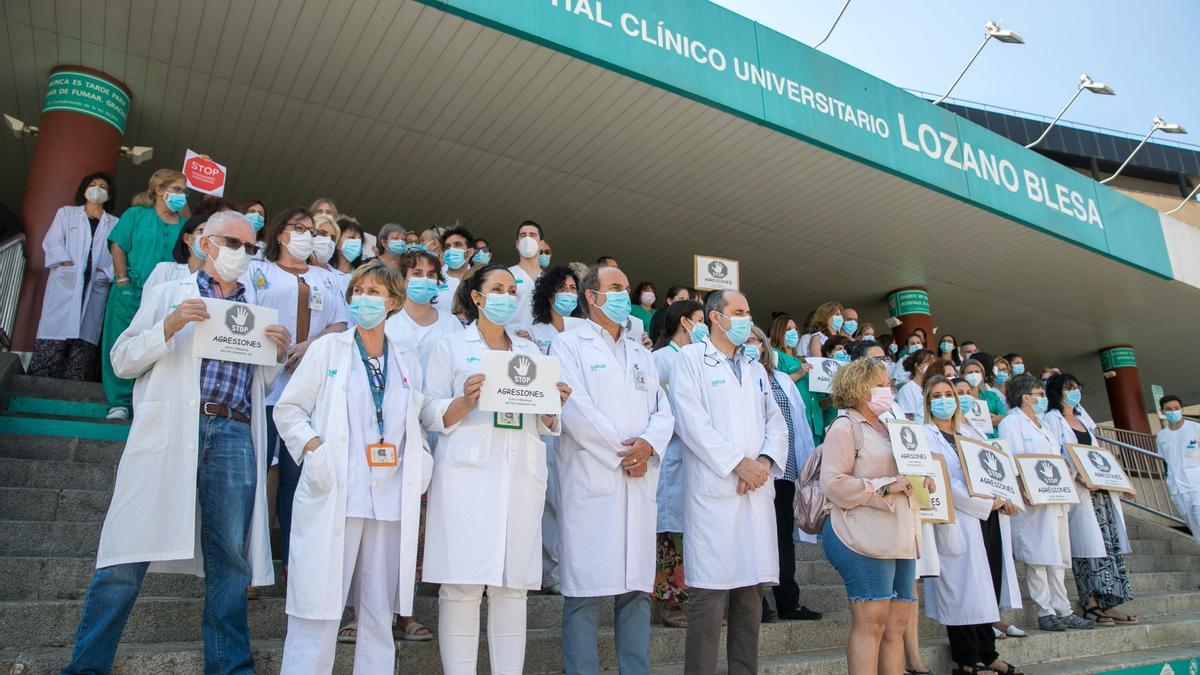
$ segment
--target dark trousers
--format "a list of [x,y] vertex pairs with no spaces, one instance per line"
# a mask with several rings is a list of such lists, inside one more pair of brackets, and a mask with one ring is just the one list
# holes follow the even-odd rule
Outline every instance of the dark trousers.
[[779,561],[779,585],[774,587],[773,591],[777,612],[787,612],[798,608],[800,603],[798,585],[795,579],[794,507],[795,482],[786,480],[774,480],[775,494],[774,503],[776,518]]
[[[954,663],[966,665],[981,663],[987,666],[1000,657],[995,648],[995,634],[990,624],[977,624],[975,625],[953,626],[946,627]],[[993,584],[995,596],[998,602],[1000,597],[1003,569],[1002,538],[998,511],[992,511],[989,518],[980,522],[983,541]]]
[[728,611],[727,658],[729,675],[748,675],[758,672],[759,629],[761,624],[762,602],[761,586],[749,586],[725,590],[714,590],[692,587],[689,591],[689,599],[686,607],[687,619],[684,672],[690,675],[709,675],[716,672],[722,619]]

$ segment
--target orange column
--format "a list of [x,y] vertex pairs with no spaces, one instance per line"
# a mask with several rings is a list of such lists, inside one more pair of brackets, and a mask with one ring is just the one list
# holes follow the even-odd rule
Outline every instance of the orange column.
[[[903,349],[905,339],[917,328],[923,328],[931,341],[933,337],[933,325],[928,294],[926,289],[921,286],[908,286],[891,291],[887,295],[890,317],[901,322],[892,328],[892,333],[901,349]],[[929,344],[925,348],[931,348]]]
[[51,71],[32,160],[29,168],[21,209],[21,217],[26,238],[27,259],[16,318],[13,339],[13,351],[31,351],[36,334],[47,276],[42,247],[43,240],[57,209],[72,202],[80,180],[89,173],[99,171],[115,175],[130,102],[130,92],[123,83],[99,71],[77,66],[60,66]]
[[1148,421],[1134,349],[1129,345],[1114,345],[1098,350],[1114,425],[1118,428],[1149,434],[1151,433]]

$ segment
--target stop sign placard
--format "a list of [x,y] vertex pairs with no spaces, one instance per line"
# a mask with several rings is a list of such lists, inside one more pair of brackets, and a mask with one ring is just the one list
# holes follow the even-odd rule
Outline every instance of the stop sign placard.
[[197,191],[216,196],[222,196],[226,182],[226,167],[189,149],[186,151],[183,172],[188,187]]

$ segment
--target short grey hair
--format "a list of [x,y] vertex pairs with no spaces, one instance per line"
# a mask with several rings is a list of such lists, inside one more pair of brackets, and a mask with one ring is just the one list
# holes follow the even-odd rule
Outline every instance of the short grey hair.
[[403,235],[405,231],[402,225],[395,223],[386,223],[380,230],[377,236],[376,242],[377,254],[383,254],[386,250],[386,242],[390,234],[395,232],[399,232]]
[[727,298],[730,294],[745,295],[740,292],[735,290],[714,290],[709,293],[705,299],[704,316],[706,323],[710,323],[709,315],[714,311],[724,314],[724,311],[729,304]]
[[1024,374],[1014,378],[1008,382],[1005,391],[1006,402],[1010,409],[1020,408],[1022,402],[1023,395],[1030,394],[1036,388],[1045,388],[1041,380],[1029,374]]
[[204,229],[206,234],[211,233],[219,236],[228,231],[228,227],[235,223],[239,223],[251,228],[253,232],[253,227],[242,213],[232,210],[226,210],[217,212],[211,215],[204,224]]
[[598,265],[594,265],[587,268],[585,272],[580,278],[577,292],[579,301],[578,305],[581,312],[585,318],[590,317],[590,305],[587,300],[584,291],[591,290],[598,293],[600,288],[599,275],[604,266]]

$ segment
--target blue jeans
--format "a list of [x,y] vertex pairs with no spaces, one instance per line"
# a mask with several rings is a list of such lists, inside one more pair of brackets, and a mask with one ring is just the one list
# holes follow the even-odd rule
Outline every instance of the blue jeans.
[[283,440],[279,438],[277,428],[273,419],[273,406],[267,406],[266,411],[268,422],[267,434],[268,446],[268,456],[278,453],[278,483],[276,495],[276,517],[280,527],[281,559],[284,565],[288,563],[293,504],[302,469],[292,458]]
[[915,559],[881,559],[864,556],[846,546],[837,536],[833,529],[831,517],[826,517],[822,535],[822,544],[828,560],[842,576],[849,601],[868,601],[885,600],[914,601],[914,588],[916,565]]
[[[622,675],[642,675],[650,672],[649,651],[650,625],[650,598],[648,592],[632,591],[615,596],[614,618],[615,640],[619,669]],[[562,629],[562,645],[564,669],[567,675],[600,673],[598,647],[598,633],[600,597],[564,597]]]
[[[205,576],[205,596],[202,623],[206,674],[253,673],[254,665],[249,643],[246,592],[251,579],[251,566],[245,553],[254,504],[257,470],[249,425],[239,421],[202,415],[200,419],[197,499],[200,512],[200,538]],[[89,586],[76,636],[72,660],[62,672],[66,674],[107,673],[111,668],[120,638],[150,562],[120,564],[97,569]]]

